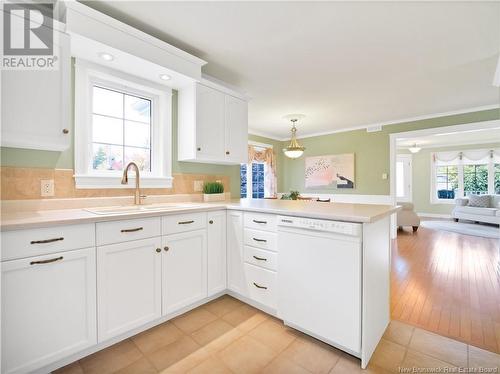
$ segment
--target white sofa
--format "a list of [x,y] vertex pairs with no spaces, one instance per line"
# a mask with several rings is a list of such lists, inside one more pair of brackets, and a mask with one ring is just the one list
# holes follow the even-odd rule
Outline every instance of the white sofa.
[[490,202],[489,207],[477,207],[469,206],[469,198],[459,198],[455,199],[455,206],[452,212],[452,217],[458,222],[459,219],[470,220],[476,222],[481,222],[495,224],[500,224],[500,195],[490,195]]

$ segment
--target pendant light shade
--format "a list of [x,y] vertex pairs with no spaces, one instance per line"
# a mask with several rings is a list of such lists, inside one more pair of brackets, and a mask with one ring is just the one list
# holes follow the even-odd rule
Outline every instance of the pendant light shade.
[[283,149],[284,155],[292,159],[295,159],[301,157],[305,149],[305,147],[301,146],[298,142],[296,138],[296,132],[297,130],[295,124],[298,120],[297,118],[291,118],[290,121],[292,122],[291,135],[291,139],[289,145],[285,148]]

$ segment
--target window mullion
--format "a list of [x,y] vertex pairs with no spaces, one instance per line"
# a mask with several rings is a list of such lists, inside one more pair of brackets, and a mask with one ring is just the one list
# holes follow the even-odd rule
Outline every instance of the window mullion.
[[460,197],[464,197],[464,174],[463,165],[461,162],[458,166],[458,194]]
[[495,192],[494,179],[495,181],[495,168],[494,163],[492,158],[490,156],[490,159],[488,163],[488,194],[493,195]]

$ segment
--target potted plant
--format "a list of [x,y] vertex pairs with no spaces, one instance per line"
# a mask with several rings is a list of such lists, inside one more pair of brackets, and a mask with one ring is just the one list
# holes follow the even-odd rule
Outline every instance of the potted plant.
[[299,191],[295,191],[291,190],[289,194],[285,194],[280,198],[283,200],[296,200],[300,197],[300,193]]
[[205,182],[203,188],[204,198],[204,202],[221,201],[225,201],[224,187],[222,183],[220,182]]

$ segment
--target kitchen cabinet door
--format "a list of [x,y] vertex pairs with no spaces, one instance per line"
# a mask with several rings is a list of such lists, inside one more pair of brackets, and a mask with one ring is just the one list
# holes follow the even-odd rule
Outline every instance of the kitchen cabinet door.
[[53,362],[68,356],[97,343],[96,312],[96,272],[95,247],[2,262],[2,373],[21,373],[31,372]]
[[227,162],[244,163],[248,163],[248,158],[247,144],[248,142],[248,103],[245,101],[229,95],[225,95],[225,158]]
[[161,270],[162,263],[161,238],[157,237],[97,247],[97,279],[99,343],[113,337],[161,317]]
[[244,246],[243,239],[243,212],[237,211],[227,211],[227,260],[228,288],[233,291],[245,296],[247,295],[247,288],[244,269],[244,254],[243,250]]
[[203,230],[199,230],[169,235],[163,237],[163,254],[162,258],[163,264],[162,280],[163,290],[163,314],[167,315],[193,303],[207,297],[207,233],[204,228]]
[[208,274],[208,296],[215,294],[226,289],[226,211],[218,211],[216,212],[208,212],[208,230],[207,228],[208,254],[207,258],[208,264],[207,268]]
[[225,102],[223,93],[214,89],[198,84],[196,94],[196,144],[197,150],[196,158],[203,160],[220,160],[224,158],[224,108]]

